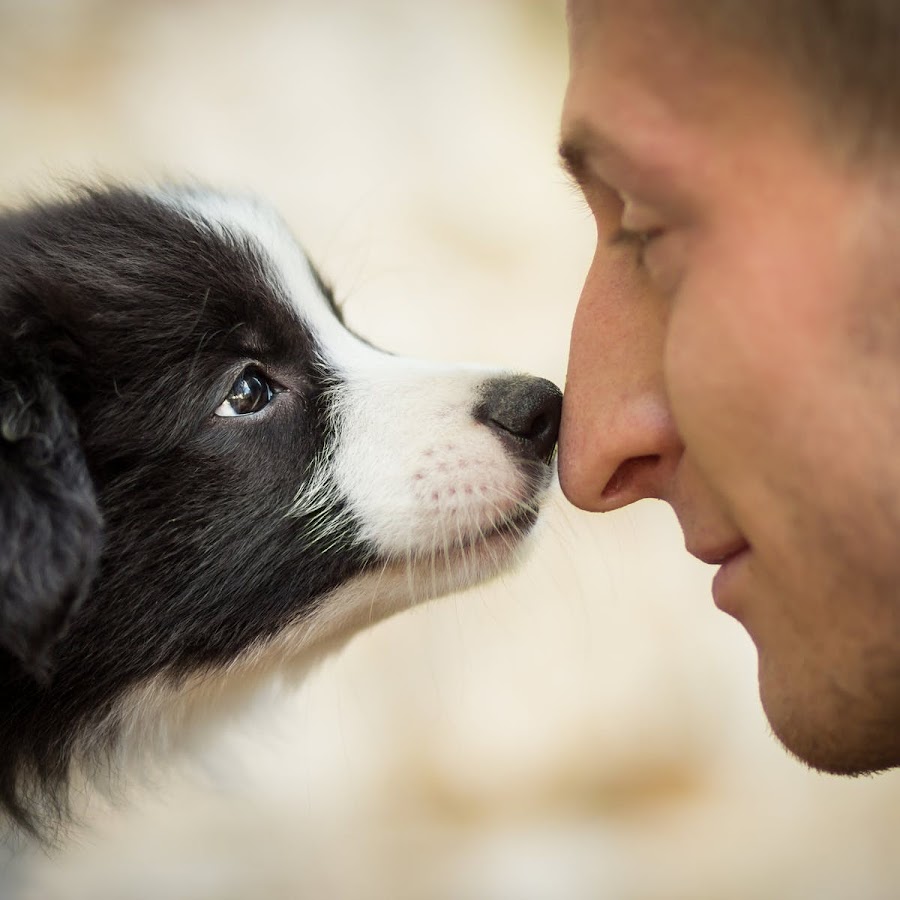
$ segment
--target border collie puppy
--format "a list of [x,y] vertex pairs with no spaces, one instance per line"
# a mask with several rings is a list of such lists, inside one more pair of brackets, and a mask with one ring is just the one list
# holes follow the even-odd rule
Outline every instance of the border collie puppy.
[[372,622],[424,600],[491,578],[517,559],[549,482],[560,411],[561,392],[546,380],[471,367],[427,365],[381,352],[346,328],[331,293],[276,215],[257,203],[184,187],[136,191],[116,187],[83,189],[69,199],[0,214],[0,804],[11,822],[37,834],[66,816],[70,780],[115,766],[123,747],[168,742],[180,729],[225,707],[276,668],[300,668]]

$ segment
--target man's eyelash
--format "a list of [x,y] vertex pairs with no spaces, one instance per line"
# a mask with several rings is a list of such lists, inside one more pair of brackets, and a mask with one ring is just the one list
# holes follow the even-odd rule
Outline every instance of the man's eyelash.
[[648,244],[662,233],[662,229],[657,228],[640,231],[619,226],[607,239],[608,245],[613,246],[625,245],[634,249],[636,257],[636,262],[639,267],[644,267],[644,255]]

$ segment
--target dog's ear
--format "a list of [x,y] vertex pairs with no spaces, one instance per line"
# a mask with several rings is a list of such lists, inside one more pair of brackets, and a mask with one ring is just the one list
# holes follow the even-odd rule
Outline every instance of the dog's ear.
[[47,366],[27,348],[7,339],[0,342],[5,359],[0,359],[0,654],[9,653],[26,672],[43,681],[52,673],[52,652],[70,617],[85,596],[95,573],[102,543],[102,526],[94,492],[80,444],[75,418]]

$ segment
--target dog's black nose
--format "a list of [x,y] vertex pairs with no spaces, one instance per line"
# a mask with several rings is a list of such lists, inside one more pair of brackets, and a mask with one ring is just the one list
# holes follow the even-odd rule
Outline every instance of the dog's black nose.
[[562,399],[561,391],[550,381],[540,378],[519,375],[491,379],[483,384],[479,402],[474,411],[475,418],[498,432],[508,447],[520,457],[549,462],[558,436]]

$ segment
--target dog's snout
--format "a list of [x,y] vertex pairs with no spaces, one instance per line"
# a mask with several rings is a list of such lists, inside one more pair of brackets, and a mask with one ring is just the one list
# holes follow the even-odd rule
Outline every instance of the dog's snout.
[[498,431],[506,444],[521,457],[549,462],[557,439],[561,414],[562,394],[555,384],[545,379],[527,376],[513,376],[493,379],[485,383],[482,388],[481,400],[475,411],[475,419]]

